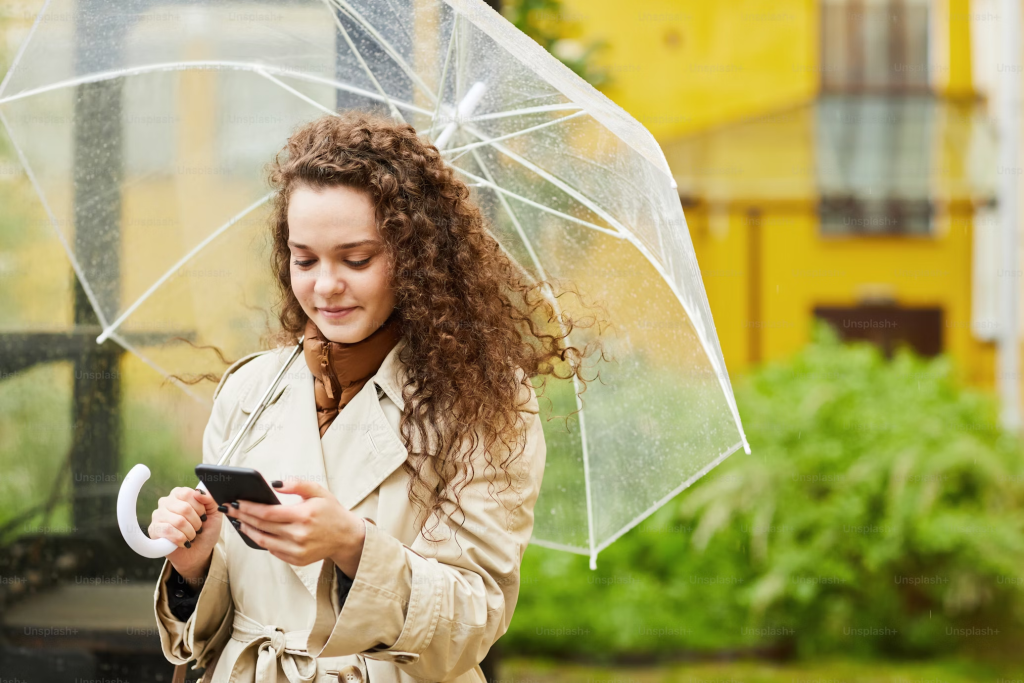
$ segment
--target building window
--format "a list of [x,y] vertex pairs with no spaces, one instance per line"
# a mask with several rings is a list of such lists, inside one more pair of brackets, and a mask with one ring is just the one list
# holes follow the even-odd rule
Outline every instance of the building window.
[[877,346],[890,359],[897,348],[907,346],[918,354],[927,357],[936,356],[943,351],[942,331],[943,321],[942,309],[935,307],[912,308],[895,305],[861,305],[850,307],[831,307],[819,306],[814,309],[814,316],[830,324],[844,341],[856,340],[869,341]]
[[888,93],[927,92],[929,88],[928,33],[928,0],[822,0],[821,88],[827,92],[869,92]]
[[819,209],[822,235],[920,235],[925,236],[931,234],[932,204],[926,200],[889,199],[875,200],[849,197],[824,197],[820,200]]
[[938,100],[931,96],[911,96],[825,94],[818,100],[815,132],[821,230],[823,236],[856,236],[889,235],[927,236],[932,234],[934,170],[934,142],[942,117]]

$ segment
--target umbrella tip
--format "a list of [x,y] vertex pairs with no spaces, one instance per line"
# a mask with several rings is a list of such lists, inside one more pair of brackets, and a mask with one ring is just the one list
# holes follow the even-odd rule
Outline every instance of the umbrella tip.
[[590,557],[589,562],[589,566],[590,570],[596,570],[596,554],[591,554]]
[[751,455],[751,450],[748,442],[744,439],[743,445],[745,453],[749,455],[750,453]]

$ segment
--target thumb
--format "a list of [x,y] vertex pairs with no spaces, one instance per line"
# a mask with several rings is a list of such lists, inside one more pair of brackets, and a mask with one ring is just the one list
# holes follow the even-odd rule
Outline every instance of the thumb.
[[277,492],[282,493],[296,494],[300,496],[304,499],[325,497],[329,497],[329,492],[322,486],[318,483],[306,480],[294,478],[288,478],[284,480],[276,480],[270,483]]
[[209,492],[201,488],[197,487],[194,491],[193,495],[200,504],[204,506],[207,516],[211,515],[217,511],[218,504]]

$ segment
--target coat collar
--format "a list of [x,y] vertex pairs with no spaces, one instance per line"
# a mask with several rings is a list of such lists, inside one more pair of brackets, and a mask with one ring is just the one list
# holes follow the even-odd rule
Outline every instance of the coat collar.
[[376,383],[400,410],[404,410],[404,401],[402,395],[402,387],[404,383],[404,367],[398,357],[399,353],[408,344],[408,338],[404,335],[395,345],[382,362],[376,373],[367,384]]
[[313,376],[306,364],[297,361],[295,371],[287,373],[290,392],[295,392],[290,403],[298,414],[289,418],[294,420],[295,430],[286,430],[289,439],[294,439],[287,462],[281,464],[295,476],[307,477],[328,487],[343,505],[351,510],[407,459],[408,452],[381,406],[377,386],[397,407],[399,412],[405,408],[401,393],[403,367],[397,356],[406,342],[404,336],[392,349],[360,391],[338,415],[321,439],[317,420]]

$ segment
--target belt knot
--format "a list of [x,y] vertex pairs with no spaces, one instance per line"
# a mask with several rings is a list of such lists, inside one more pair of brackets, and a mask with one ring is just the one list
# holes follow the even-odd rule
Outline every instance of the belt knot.
[[269,645],[274,651],[277,658],[281,657],[286,647],[286,636],[282,629],[272,626],[265,626],[263,630],[263,636],[270,640]]
[[[310,682],[315,678],[317,669],[315,658],[305,649],[310,631],[286,631],[274,625],[264,625],[236,610],[232,627],[232,638],[246,644],[246,649],[251,648],[255,649],[256,659],[256,683],[277,683],[278,659],[289,683]],[[241,654],[231,674],[232,681],[242,660]]]

